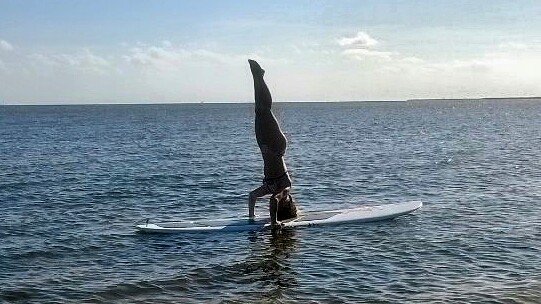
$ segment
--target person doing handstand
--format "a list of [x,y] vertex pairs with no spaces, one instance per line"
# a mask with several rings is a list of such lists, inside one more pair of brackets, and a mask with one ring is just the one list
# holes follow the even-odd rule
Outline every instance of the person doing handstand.
[[285,154],[287,143],[285,136],[282,132],[276,119],[271,110],[272,100],[270,92],[263,78],[265,72],[256,61],[248,59],[254,83],[255,101],[255,132],[257,141],[264,163],[264,175],[263,184],[249,193],[249,217],[254,219],[256,199],[271,194],[269,208],[272,227],[279,226],[281,221],[297,217],[297,210],[290,192],[292,184],[283,156]]

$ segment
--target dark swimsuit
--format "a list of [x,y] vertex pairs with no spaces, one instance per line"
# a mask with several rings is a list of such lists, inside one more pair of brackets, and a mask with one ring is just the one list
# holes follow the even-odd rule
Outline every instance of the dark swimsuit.
[[263,184],[267,187],[269,193],[274,194],[272,195],[279,193],[285,189],[291,187],[291,180],[287,171],[284,174],[278,177],[274,178],[269,178],[265,177],[263,180]]

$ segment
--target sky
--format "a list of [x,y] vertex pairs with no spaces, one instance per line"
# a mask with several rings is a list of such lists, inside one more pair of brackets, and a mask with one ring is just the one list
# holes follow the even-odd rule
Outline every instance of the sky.
[[150,103],[187,102],[249,102],[254,99],[247,58],[257,59],[266,71],[265,77],[276,101],[402,100],[416,98],[467,98],[523,96],[541,96],[541,1],[460,1],[397,1],[381,0],[369,1],[190,1],[90,0],[86,1],[18,0],[0,0],[0,101],[6,104]]

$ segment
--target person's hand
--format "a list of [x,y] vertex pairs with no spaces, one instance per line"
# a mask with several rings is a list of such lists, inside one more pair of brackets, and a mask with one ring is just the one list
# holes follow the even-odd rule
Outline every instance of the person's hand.
[[278,232],[283,228],[285,227],[284,223],[283,223],[280,221],[273,221],[275,222],[271,222],[271,228],[273,233]]
[[255,218],[255,206],[257,198],[253,193],[250,193],[249,196],[249,207],[248,205],[249,212],[248,217],[251,219]]

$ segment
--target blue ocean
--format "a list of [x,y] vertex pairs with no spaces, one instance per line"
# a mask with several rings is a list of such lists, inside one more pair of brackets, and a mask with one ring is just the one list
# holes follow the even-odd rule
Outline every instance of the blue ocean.
[[[253,104],[203,104],[0,106],[0,303],[203,303],[541,303],[541,102],[537,100],[443,100],[396,102],[275,103],[274,110],[288,139],[286,160],[293,182],[293,194],[302,210],[324,210],[420,200],[425,204],[419,212],[392,220],[375,223],[287,229],[273,236],[270,231],[192,235],[156,235],[136,233],[134,224],[144,221],[228,218],[247,215],[247,194],[263,181],[262,162],[253,129]],[[259,200],[255,213],[267,215],[268,201]]]

